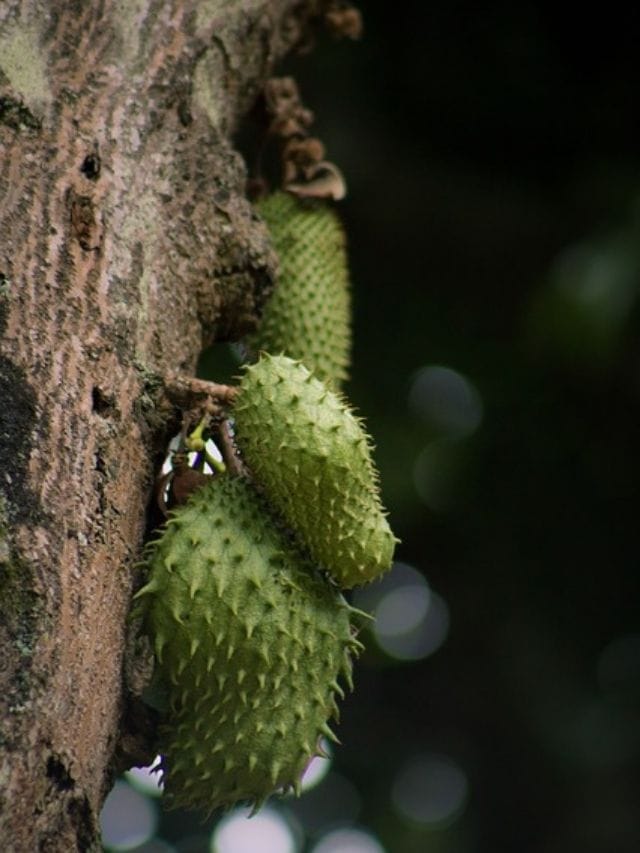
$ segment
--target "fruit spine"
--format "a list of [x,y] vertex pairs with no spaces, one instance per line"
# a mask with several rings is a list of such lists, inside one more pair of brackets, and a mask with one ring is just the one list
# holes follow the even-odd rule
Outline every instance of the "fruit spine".
[[351,345],[350,310],[350,290],[344,230],[337,214],[326,202],[300,199],[280,190],[257,202],[256,208],[267,224],[280,262],[280,272],[275,290],[264,310],[258,331],[245,342],[252,359],[261,351],[285,355],[301,361],[320,379],[339,389],[347,376]]
[[341,675],[351,686],[351,656],[361,647],[351,632],[349,606],[318,572],[301,558],[272,523],[255,491],[245,479],[222,476],[195,492],[187,504],[177,510],[158,541],[151,546],[149,582],[137,595],[145,615],[145,626],[155,646],[157,673],[169,696],[169,709],[159,733],[166,795],[169,805],[210,810],[249,800],[257,808],[274,790],[297,785],[309,760],[317,752],[320,735],[333,736],[326,720],[337,713],[336,695],[343,695],[338,680]]
[[319,562],[341,587],[347,588],[370,581],[390,568],[396,541],[389,527],[379,496],[368,436],[343,399],[331,391],[302,364],[287,357],[264,354],[256,364],[245,368],[234,410],[237,443],[253,475],[266,497],[298,538],[313,560]]

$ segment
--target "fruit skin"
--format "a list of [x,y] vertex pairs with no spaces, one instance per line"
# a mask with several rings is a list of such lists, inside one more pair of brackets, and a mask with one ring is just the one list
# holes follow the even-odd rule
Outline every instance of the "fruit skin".
[[223,476],[194,493],[187,504],[175,511],[160,538],[151,547],[148,584],[136,595],[157,656],[157,675],[169,698],[168,711],[158,733],[167,804],[172,807],[199,808],[206,812],[250,800],[256,808],[279,787],[298,787],[300,776],[317,749],[320,736],[334,737],[326,722],[337,710],[335,695],[344,695],[337,681],[341,674],[351,687],[351,656],[361,648],[350,627],[350,607],[326,579],[298,555],[282,533],[276,529],[251,485],[245,479]]
[[320,379],[339,389],[347,377],[351,347],[351,301],[344,229],[335,210],[325,202],[300,199],[281,190],[255,203],[256,208],[267,224],[280,262],[280,270],[276,287],[264,310],[258,331],[244,342],[253,360],[260,351],[285,355],[301,361]]
[[390,568],[396,540],[389,527],[380,499],[368,435],[342,398],[331,391],[302,364],[287,357],[263,354],[258,362],[245,368],[233,412],[237,443],[256,481],[269,501],[296,535],[313,560],[321,564],[341,587],[347,588],[373,580]]

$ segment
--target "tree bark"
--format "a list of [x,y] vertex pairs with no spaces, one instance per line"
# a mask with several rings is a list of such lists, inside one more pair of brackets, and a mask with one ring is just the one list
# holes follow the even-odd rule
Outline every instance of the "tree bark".
[[292,47],[322,3],[291,0],[157,0],[78,2],[66,0],[3,0],[0,17],[0,848],[13,851],[100,850],[98,814],[113,779],[116,748],[137,738],[128,721],[123,673],[128,610],[154,476],[176,414],[162,397],[162,379],[169,371],[193,374],[202,347],[215,340],[235,339],[251,328],[274,279],[275,261],[265,230],[245,198],[245,168],[229,139],[240,117],[253,102],[277,60]]

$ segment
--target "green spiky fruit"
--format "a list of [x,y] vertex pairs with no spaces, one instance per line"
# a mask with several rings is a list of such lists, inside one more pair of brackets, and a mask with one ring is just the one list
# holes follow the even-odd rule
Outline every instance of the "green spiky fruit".
[[338,388],[347,377],[351,345],[350,292],[344,230],[336,211],[324,201],[303,200],[281,191],[257,202],[256,207],[268,226],[280,261],[280,272],[275,290],[265,308],[258,331],[245,342],[252,359],[261,351],[288,356],[301,361],[320,379]]
[[169,697],[169,708],[159,733],[167,804],[211,811],[243,800],[259,806],[269,794],[282,787],[296,786],[310,758],[317,753],[320,735],[332,736],[326,720],[337,711],[335,694],[343,695],[337,679],[342,675],[351,686],[351,656],[360,646],[350,630],[350,607],[314,568],[305,562],[274,526],[250,482],[239,478],[221,477],[194,493],[188,503],[175,512],[160,539],[151,547],[149,583],[137,594],[144,609],[146,629],[154,642],[159,677]]
[[264,354],[257,363],[245,369],[234,411],[237,442],[256,480],[272,504],[298,537],[312,558],[329,571],[339,585],[346,588],[372,580],[390,568],[395,542],[380,501],[368,434],[343,400],[312,375],[304,365],[284,356],[271,356]]

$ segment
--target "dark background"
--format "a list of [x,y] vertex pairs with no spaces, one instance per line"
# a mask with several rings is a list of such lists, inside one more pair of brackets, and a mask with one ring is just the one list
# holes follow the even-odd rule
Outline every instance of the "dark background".
[[[397,557],[422,571],[450,608],[450,635],[439,650],[419,663],[361,666],[356,695],[347,703],[335,764],[364,787],[365,817],[390,851],[574,851],[600,853],[640,850],[640,644],[638,554],[640,359],[638,294],[640,289],[640,136],[638,129],[638,20],[611,7],[559,9],[556,3],[366,4],[363,42],[322,45],[295,73],[331,154],[348,176],[350,194],[345,203],[356,296],[354,380],[350,389],[376,438],[383,485],[394,528],[403,541]],[[468,438],[439,441],[443,461],[432,507],[420,500],[414,483],[416,458],[438,431],[407,405],[414,372],[429,364],[449,366],[472,382],[482,399],[483,420]],[[450,755],[467,774],[469,785],[465,811],[441,830],[400,823],[387,795],[393,775],[412,750]]]
[[[347,390],[375,437],[385,499],[401,543],[396,557],[419,571],[448,607],[448,633],[441,647],[422,659],[407,663],[384,654],[368,634],[368,652],[357,666],[356,692],[345,701],[332,770],[355,787],[360,798],[357,825],[371,829],[388,853],[625,853],[640,850],[640,646],[638,550],[640,359],[638,294],[640,289],[640,173],[638,113],[639,25],[613,6],[564,8],[552,3],[461,3],[395,4],[378,2],[365,6],[365,37],[357,43],[320,38],[314,52],[278,71],[295,75],[306,104],[316,113],[315,131],[348,178],[349,196],[341,206],[349,237],[355,296],[354,377]],[[431,755],[457,769],[466,786],[455,810],[436,819],[403,813],[392,795],[398,777],[416,756],[425,765]],[[309,851],[332,797],[331,777],[288,809],[304,826]],[[459,379],[424,402],[415,381],[419,370],[444,365]],[[165,817],[158,832],[180,850],[180,816]],[[459,388],[473,389],[478,427],[468,427]],[[438,800],[438,785],[418,776],[414,796]]]

